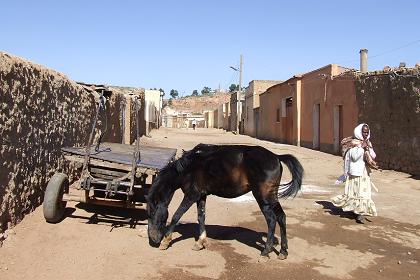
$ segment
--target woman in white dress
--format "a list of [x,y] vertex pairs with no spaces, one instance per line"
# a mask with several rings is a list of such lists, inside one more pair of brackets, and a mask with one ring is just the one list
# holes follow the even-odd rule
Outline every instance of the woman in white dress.
[[362,123],[354,129],[354,137],[350,139],[347,138],[347,145],[348,149],[345,152],[344,160],[345,162],[344,166],[345,186],[345,190],[344,194],[332,198],[332,202],[335,206],[340,207],[345,211],[353,211],[356,215],[356,221],[363,224],[364,216],[377,216],[376,207],[371,197],[371,191],[372,185],[370,175],[371,171],[370,164],[376,156],[371,143],[369,140],[370,136],[370,130],[367,124]]

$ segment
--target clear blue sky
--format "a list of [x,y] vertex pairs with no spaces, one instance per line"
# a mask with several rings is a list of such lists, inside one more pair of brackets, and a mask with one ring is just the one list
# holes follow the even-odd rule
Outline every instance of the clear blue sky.
[[238,82],[238,74],[228,66],[238,66],[240,54],[244,56],[243,83],[246,87],[251,80],[284,80],[298,73],[307,72],[331,63],[353,68],[359,68],[359,50],[366,47],[369,52],[368,70],[382,69],[386,65],[397,66],[401,60],[411,66],[420,61],[420,0],[400,1],[353,0],[349,1],[326,0],[322,1],[242,1],[238,0],[122,1],[92,1],[70,0],[38,1],[0,0],[0,50],[25,58],[63,73],[77,81],[149,88],[163,88],[168,98],[170,89],[176,89],[182,95],[189,95],[195,88],[200,92],[205,85],[211,88],[228,88],[230,84]]

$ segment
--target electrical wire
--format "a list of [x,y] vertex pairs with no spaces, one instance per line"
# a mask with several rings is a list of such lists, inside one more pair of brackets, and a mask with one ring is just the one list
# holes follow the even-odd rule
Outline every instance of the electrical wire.
[[402,46],[386,51],[382,53],[376,54],[378,55],[369,56],[369,60],[370,59],[381,56],[385,54],[387,54],[401,49],[409,46],[420,42],[420,38],[419,40],[413,41]]
[[[382,56],[386,54],[388,54],[394,52],[412,45],[416,44],[420,42],[420,39],[408,43],[404,45],[391,49],[375,55],[369,55],[369,59],[370,59]],[[336,64],[352,62],[359,61],[359,59],[352,59],[350,60],[344,60],[336,62]]]

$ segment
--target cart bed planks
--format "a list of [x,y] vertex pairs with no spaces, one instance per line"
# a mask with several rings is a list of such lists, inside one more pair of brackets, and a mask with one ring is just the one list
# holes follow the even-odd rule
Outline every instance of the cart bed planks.
[[[91,147],[90,154],[91,162],[98,166],[109,167],[115,168],[117,163],[120,168],[117,169],[131,170],[133,155],[135,146],[128,145],[124,144],[103,142],[101,144],[98,152],[96,152],[94,147]],[[140,162],[136,163],[138,168],[147,169],[158,171],[167,165],[167,163],[174,159],[176,153],[176,149],[169,148],[155,147],[140,145]],[[81,158],[78,160],[73,158],[74,161],[82,162],[85,155],[86,149],[85,147],[66,147],[61,149],[66,156],[75,156]]]

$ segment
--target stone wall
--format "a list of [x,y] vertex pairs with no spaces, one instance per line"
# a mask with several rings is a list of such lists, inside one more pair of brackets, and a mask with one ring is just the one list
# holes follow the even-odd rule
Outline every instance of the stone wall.
[[403,68],[386,72],[384,71],[361,74],[356,77],[356,96],[359,109],[359,122],[364,122],[370,125],[373,145],[378,156],[378,160],[381,167],[385,169],[392,169],[410,173],[416,175],[420,175],[420,68],[409,69]]
[[60,150],[61,146],[85,145],[89,134],[91,121],[96,110],[94,96],[62,74],[5,53],[0,53],[0,133],[1,137],[0,164],[0,231],[4,230],[20,221],[26,213],[31,211],[42,203],[44,191],[48,180],[61,164]]

